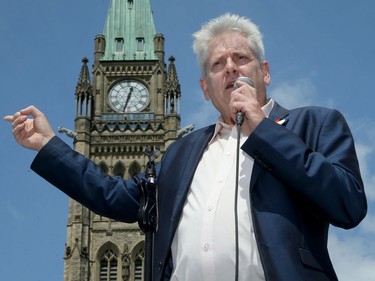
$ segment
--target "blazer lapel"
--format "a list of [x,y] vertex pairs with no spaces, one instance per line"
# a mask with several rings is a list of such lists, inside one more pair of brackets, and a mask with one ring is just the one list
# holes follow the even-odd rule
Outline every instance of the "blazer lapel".
[[268,118],[273,121],[274,121],[280,125],[281,125],[285,126],[288,122],[288,120],[289,110],[286,109],[281,106],[276,102],[274,100],[274,104],[273,109],[272,109]]
[[178,221],[180,217],[182,209],[184,205],[186,198],[188,192],[196,169],[203,154],[213,134],[214,126],[210,126],[201,134],[195,139],[193,143],[189,142],[186,148],[189,152],[188,158],[184,159],[184,166],[182,169],[182,173],[178,180],[179,180],[179,190],[176,195],[175,200],[173,205],[172,216],[172,220]]

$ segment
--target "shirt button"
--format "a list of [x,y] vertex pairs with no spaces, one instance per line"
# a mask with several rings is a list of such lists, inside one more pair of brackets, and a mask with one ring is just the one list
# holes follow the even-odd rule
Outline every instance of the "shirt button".
[[208,206],[208,211],[211,211],[215,208],[213,206]]
[[205,245],[204,243],[203,249],[206,253],[209,249],[209,245],[207,242]]

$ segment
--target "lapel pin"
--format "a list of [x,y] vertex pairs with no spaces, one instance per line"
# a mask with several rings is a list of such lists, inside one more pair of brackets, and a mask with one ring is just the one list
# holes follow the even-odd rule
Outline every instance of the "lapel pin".
[[286,119],[277,119],[275,122],[280,125],[283,125],[286,121]]

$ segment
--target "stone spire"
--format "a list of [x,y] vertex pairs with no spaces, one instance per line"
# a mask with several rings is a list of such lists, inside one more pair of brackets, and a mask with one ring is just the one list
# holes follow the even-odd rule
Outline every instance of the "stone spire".
[[76,116],[89,116],[93,96],[92,95],[92,86],[91,84],[89,71],[87,63],[88,63],[88,60],[85,56],[82,60],[82,65],[81,70],[77,84],[75,92],[76,100]]
[[165,92],[166,105],[166,109],[167,113],[172,114],[180,114],[180,105],[181,89],[178,78],[176,68],[174,63],[175,59],[172,55],[169,59],[168,74],[167,73]]

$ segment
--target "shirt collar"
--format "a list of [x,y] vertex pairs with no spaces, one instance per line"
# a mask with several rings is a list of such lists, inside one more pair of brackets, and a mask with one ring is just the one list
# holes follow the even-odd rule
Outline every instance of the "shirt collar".
[[[221,115],[217,119],[214,133],[209,143],[208,143],[209,145],[214,141],[216,137],[224,128],[228,130],[232,130],[230,129],[234,126],[233,125],[229,125],[225,123]],[[267,103],[261,108],[266,117],[268,118],[271,111],[274,105],[274,103],[273,99],[269,99]]]

